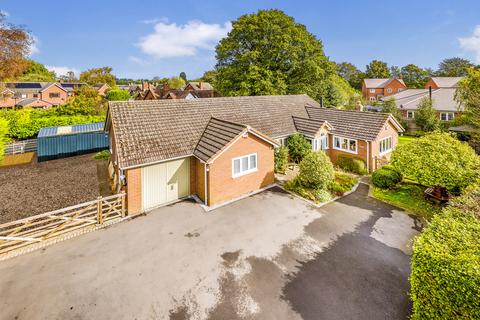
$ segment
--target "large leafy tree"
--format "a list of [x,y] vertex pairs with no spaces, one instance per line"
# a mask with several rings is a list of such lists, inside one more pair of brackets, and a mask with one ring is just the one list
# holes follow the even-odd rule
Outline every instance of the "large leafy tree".
[[32,60],[27,60],[27,67],[21,76],[17,77],[17,81],[37,81],[52,82],[56,80],[55,72],[49,70],[42,64]]
[[170,88],[175,89],[179,89],[185,86],[186,84],[186,83],[183,78],[179,77],[173,77],[169,79],[168,78],[167,82]]
[[421,68],[413,64],[409,64],[401,68],[401,76],[408,88],[423,88],[429,79],[429,75],[428,71]]
[[336,66],[337,74],[347,81],[352,87],[359,90],[361,87],[362,81],[365,77],[364,73],[360,70],[354,65],[350,63],[346,62],[341,62],[343,63],[338,63]]
[[202,81],[204,81],[213,84],[217,75],[217,71],[215,70],[209,70],[205,72],[204,72],[203,76],[199,79]]
[[474,67],[474,66],[469,60],[457,57],[445,59],[439,64],[439,68],[436,73],[437,76],[448,77],[462,77],[467,75],[467,69]]
[[215,88],[225,95],[233,96],[248,95],[291,94],[304,93],[318,100],[325,94],[325,83],[328,76],[334,73],[334,66],[325,56],[322,43],[312,34],[307,31],[305,26],[298,23],[291,17],[279,10],[261,10],[254,14],[243,15],[232,23],[232,29],[227,36],[220,41],[216,48],[217,74],[214,83]]
[[26,58],[30,51],[30,46],[33,40],[29,32],[22,27],[7,23],[5,14],[0,11],[0,81],[3,81],[14,78],[22,74],[28,65]]
[[404,125],[399,109],[397,107],[396,103],[395,98],[392,97],[385,100],[382,105],[382,112],[386,113],[390,113],[397,121],[403,125]]
[[131,97],[128,91],[117,88],[112,88],[114,89],[109,90],[106,95],[105,98],[109,101],[125,101],[130,99]]
[[373,60],[366,66],[366,70],[365,74],[366,78],[389,78],[391,75],[390,69],[388,67],[387,63],[384,62],[379,60]]
[[462,79],[459,83],[459,87],[456,92],[455,99],[463,106],[465,113],[464,113],[469,123],[480,128],[480,69],[469,69],[466,78]]
[[415,121],[416,125],[420,127],[422,131],[428,132],[438,129],[439,125],[439,121],[436,110],[433,107],[434,101],[428,97],[425,97],[420,100],[416,113],[415,111]]
[[55,109],[55,113],[62,116],[65,115],[100,115],[104,114],[106,110],[106,106],[105,99],[99,95],[97,90],[90,86],[81,86],[75,90],[75,95],[70,98],[67,104],[60,106]]
[[187,80],[188,82],[187,77],[186,73],[182,71],[181,73],[180,71],[179,77],[183,79],[186,84]]
[[85,71],[80,74],[79,80],[86,83],[90,85],[103,84],[105,83],[112,87],[116,86],[116,79],[112,72],[112,67],[102,67],[100,68],[93,68]]
[[436,132],[427,135],[408,144],[397,146],[392,155],[392,163],[405,177],[410,178],[425,186],[432,186],[437,185],[453,191],[459,191],[468,186],[478,178],[480,173],[478,169],[480,165],[480,158],[475,154],[474,150],[465,143],[458,140],[447,133],[440,133]]
[[326,88],[323,102],[325,106],[330,107],[343,108],[347,108],[352,101],[352,98],[357,96],[356,94],[357,92],[351,87],[347,81],[338,75],[332,74],[326,81]]

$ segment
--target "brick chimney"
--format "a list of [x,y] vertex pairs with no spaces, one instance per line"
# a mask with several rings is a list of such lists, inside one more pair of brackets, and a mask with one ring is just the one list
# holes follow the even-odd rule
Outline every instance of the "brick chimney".
[[163,96],[170,92],[170,88],[168,83],[164,83],[162,89],[162,96]]
[[142,89],[143,91],[148,90],[149,86],[148,82],[146,81],[142,81]]
[[199,89],[202,90],[203,90],[203,83],[201,80],[198,85]]

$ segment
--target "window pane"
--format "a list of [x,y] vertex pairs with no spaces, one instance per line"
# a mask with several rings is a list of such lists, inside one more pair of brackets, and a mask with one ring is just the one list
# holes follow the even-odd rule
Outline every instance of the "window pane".
[[234,159],[234,174],[239,174],[240,172],[240,159],[236,159],[235,161]]
[[336,148],[340,148],[340,142],[339,138],[335,137],[334,140],[334,144]]
[[248,170],[248,157],[245,157],[241,158],[241,171],[245,171]]
[[256,160],[256,155],[251,155],[250,158],[250,169],[256,169],[257,165]]
[[356,151],[356,141],[354,140],[349,140],[350,151]]
[[342,139],[342,144],[341,148],[345,150],[348,150],[348,140],[346,139]]

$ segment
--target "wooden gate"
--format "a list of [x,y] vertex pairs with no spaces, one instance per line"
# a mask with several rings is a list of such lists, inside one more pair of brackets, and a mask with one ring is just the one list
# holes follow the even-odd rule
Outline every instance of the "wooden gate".
[[25,247],[35,244],[42,244],[76,232],[80,233],[122,220],[126,216],[125,201],[125,193],[118,194],[106,197],[100,197],[95,200],[77,205],[41,214],[15,221],[10,222],[0,225],[0,256]]

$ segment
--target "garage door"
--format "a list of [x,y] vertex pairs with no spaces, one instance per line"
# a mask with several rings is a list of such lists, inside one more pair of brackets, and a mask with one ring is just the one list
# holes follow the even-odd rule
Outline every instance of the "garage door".
[[189,195],[189,158],[178,160],[163,163],[142,168],[142,203],[144,211],[178,199]]

